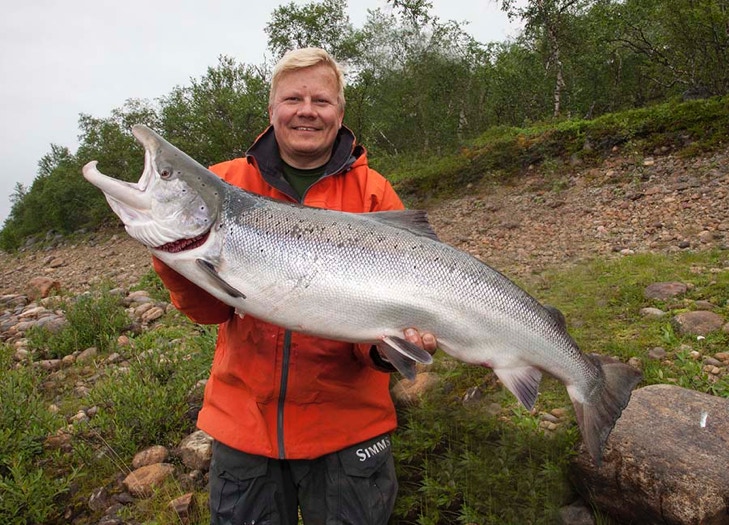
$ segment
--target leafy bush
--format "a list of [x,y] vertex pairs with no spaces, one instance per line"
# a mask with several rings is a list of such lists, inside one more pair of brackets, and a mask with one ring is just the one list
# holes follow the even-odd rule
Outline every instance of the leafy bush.
[[138,354],[130,362],[129,366],[116,371],[97,383],[89,394],[89,402],[101,408],[90,424],[95,433],[105,436],[105,446],[121,458],[128,458],[141,449],[154,444],[176,446],[182,437],[194,429],[194,411],[189,397],[196,383],[207,376],[210,366],[213,331],[203,329],[191,334],[189,330],[193,326],[188,324],[188,331],[177,328],[162,328],[140,335],[134,342]]
[[124,328],[129,326],[131,322],[118,297],[102,290],[97,292],[85,294],[71,300],[67,300],[61,303],[60,307],[64,312],[67,323],[59,332],[55,333],[49,331],[44,328],[33,328],[28,335],[29,347],[33,350],[40,351],[50,358],[61,358],[78,350],[82,350],[89,347],[95,347],[101,352],[106,352],[113,348],[119,335]]
[[77,472],[66,472],[44,466],[48,462],[43,456],[43,441],[66,423],[63,419],[48,411],[42,397],[37,395],[42,377],[32,368],[12,368],[12,348],[2,345],[0,349],[0,443],[0,522],[8,525],[34,523],[43,523],[59,516],[58,498],[68,492]]

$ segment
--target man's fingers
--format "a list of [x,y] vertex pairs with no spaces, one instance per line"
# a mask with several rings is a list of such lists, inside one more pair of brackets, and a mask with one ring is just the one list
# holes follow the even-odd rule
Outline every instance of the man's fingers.
[[437,348],[437,338],[431,333],[426,332],[422,334],[417,330],[413,328],[409,328],[404,331],[405,339],[414,344],[422,348],[431,354],[434,354]]

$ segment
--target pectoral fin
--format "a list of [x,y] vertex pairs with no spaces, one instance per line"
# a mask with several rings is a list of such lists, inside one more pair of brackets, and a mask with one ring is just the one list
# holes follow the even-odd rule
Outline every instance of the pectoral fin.
[[203,259],[198,258],[196,261],[197,265],[209,276],[212,278],[215,283],[223,289],[226,293],[235,298],[240,298],[245,299],[246,297],[243,293],[238,290],[225,281],[218,273],[212,263]]
[[415,363],[432,364],[432,358],[431,354],[414,344],[400,337],[395,337],[385,336],[377,345],[378,349],[382,352],[389,362],[404,376],[408,379],[413,380],[416,375]]

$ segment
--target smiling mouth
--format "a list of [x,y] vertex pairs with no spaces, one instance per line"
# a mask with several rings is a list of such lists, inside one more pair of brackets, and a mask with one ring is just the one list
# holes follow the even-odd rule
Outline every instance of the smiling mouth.
[[170,253],[178,253],[184,251],[193,249],[203,245],[208,238],[210,232],[208,231],[199,236],[188,239],[181,239],[164,244],[153,249]]

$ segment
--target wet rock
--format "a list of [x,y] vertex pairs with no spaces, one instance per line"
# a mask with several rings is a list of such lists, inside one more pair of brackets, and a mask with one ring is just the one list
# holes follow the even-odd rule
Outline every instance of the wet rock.
[[586,505],[584,501],[580,499],[568,506],[561,508],[558,515],[560,525],[595,525],[596,521],[592,511],[590,507]]
[[156,305],[146,311],[141,317],[141,321],[147,324],[151,323],[165,315],[165,309]]
[[93,347],[90,347],[80,352],[76,358],[76,363],[83,364],[93,362],[94,358],[97,356],[98,352],[97,348]]
[[199,430],[183,439],[179,446],[178,450],[182,461],[184,465],[191,469],[203,470],[208,471],[212,455],[212,437],[203,431]]
[[173,500],[169,504],[169,508],[173,510],[182,523],[189,523],[189,521],[196,509],[196,501],[193,493],[188,493]]
[[391,390],[392,397],[396,405],[401,406],[417,405],[424,395],[435,387],[439,383],[439,379],[437,375],[429,372],[424,372],[416,375],[415,380],[402,379],[397,382]]
[[135,469],[154,464],[166,462],[169,457],[169,450],[165,447],[161,445],[154,445],[136,454],[132,461],[132,467]]
[[29,299],[34,300],[40,298],[44,298],[49,296],[51,292],[59,292],[61,287],[59,282],[48,277],[39,276],[30,279],[26,285],[26,293]]
[[657,308],[651,307],[647,307],[641,309],[639,313],[642,316],[649,319],[656,319],[664,317],[667,313],[662,310]]
[[664,359],[666,357],[667,353],[665,349],[661,347],[655,347],[651,349],[650,349],[648,353],[648,357],[651,359],[658,360]]
[[106,509],[110,506],[110,497],[108,491],[105,487],[101,487],[92,491],[88,501],[89,508],[93,511],[99,512]]

